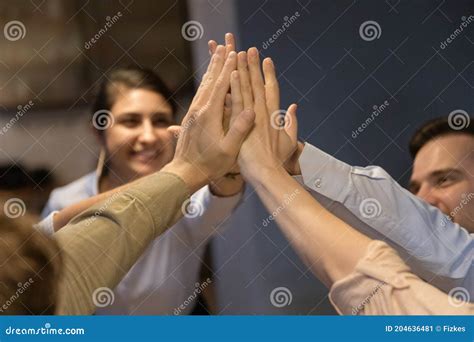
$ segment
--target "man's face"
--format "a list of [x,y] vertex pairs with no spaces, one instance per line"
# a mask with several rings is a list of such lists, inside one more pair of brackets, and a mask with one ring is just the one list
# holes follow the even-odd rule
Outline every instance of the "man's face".
[[445,214],[450,216],[452,220],[467,229],[470,233],[474,233],[474,136],[459,133],[441,136],[430,141],[420,149],[414,160],[413,172],[410,183],[410,191],[425,201],[438,208]]

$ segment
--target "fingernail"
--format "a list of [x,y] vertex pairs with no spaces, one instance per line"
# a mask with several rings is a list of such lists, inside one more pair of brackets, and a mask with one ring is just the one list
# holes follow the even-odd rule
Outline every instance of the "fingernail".
[[256,47],[251,47],[248,52],[251,57],[256,57],[258,55],[258,51]]

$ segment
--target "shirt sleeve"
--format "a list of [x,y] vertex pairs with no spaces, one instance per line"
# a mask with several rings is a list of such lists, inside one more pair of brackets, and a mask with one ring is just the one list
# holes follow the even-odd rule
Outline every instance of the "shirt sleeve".
[[[378,235],[370,237],[377,239],[381,236],[406,258],[408,265],[419,275],[446,291],[457,285],[461,285],[469,289],[471,296],[474,296],[474,239],[465,229],[452,222],[438,209],[429,205],[404,189],[381,168],[375,166],[363,167],[353,167],[306,143],[299,160],[304,185],[315,192],[340,203],[362,222],[373,228]],[[358,230],[361,223],[355,222],[347,222]]]
[[100,302],[101,291],[106,288],[113,297],[112,291],[145,250],[151,241],[170,227],[182,216],[181,207],[190,195],[184,182],[174,174],[161,172],[142,179],[132,186],[93,206],[71,220],[69,224],[53,235],[60,245],[63,255],[63,273],[59,289],[58,313],[69,315],[79,314],[83,315],[92,314],[95,310],[95,303]]
[[474,315],[474,304],[468,302],[469,296],[466,289],[461,287],[457,288],[453,292],[459,297],[450,297],[435,287],[425,282],[413,274],[393,248],[381,241],[373,241],[369,245],[365,256],[360,260],[351,274],[332,285],[329,296],[331,302],[340,314],[349,315]]
[[39,222],[33,226],[36,229],[40,231],[48,236],[52,236],[54,233],[54,223],[53,219],[55,214],[59,212],[57,211],[52,211],[44,218]]
[[192,195],[188,202],[183,209],[184,215],[182,222],[186,226],[190,242],[194,246],[200,245],[213,236],[215,232],[222,228],[224,223],[231,215],[242,199],[242,191],[232,196],[224,197],[220,197],[212,194],[208,185],[206,185]]

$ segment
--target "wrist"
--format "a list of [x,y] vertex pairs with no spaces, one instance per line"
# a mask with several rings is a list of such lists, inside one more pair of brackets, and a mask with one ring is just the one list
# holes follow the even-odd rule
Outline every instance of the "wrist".
[[182,160],[173,159],[170,163],[164,166],[160,171],[165,172],[172,173],[181,178],[188,187],[191,193],[194,193],[208,183],[208,177],[203,170],[189,162]]
[[233,173],[231,174],[227,174],[222,177],[212,181],[209,184],[209,188],[212,194],[219,197],[228,197],[233,196],[237,194],[242,191],[244,183],[243,179],[239,173]]
[[276,165],[274,166],[260,166],[252,171],[246,173],[246,179],[251,185],[255,187],[259,186],[264,185],[269,182],[274,184],[275,179],[283,175],[288,175],[288,173],[284,167]]
[[298,141],[296,150],[295,151],[291,157],[290,155],[290,157],[285,165],[285,167],[289,174],[294,176],[295,175],[301,175],[301,171],[299,161],[299,159],[303,151],[305,145],[304,142],[302,142]]

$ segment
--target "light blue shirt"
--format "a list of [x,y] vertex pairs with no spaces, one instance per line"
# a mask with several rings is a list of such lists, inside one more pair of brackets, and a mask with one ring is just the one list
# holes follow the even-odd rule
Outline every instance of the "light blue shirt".
[[300,179],[316,198],[325,202],[327,207],[346,222],[372,238],[385,241],[395,248],[413,271],[426,281],[448,293],[454,287],[463,286],[470,294],[470,298],[474,300],[474,234],[469,234],[467,230],[447,218],[441,211],[415,196],[402,187],[381,168],[376,166],[362,167],[351,166],[306,143],[299,160],[302,175]]

